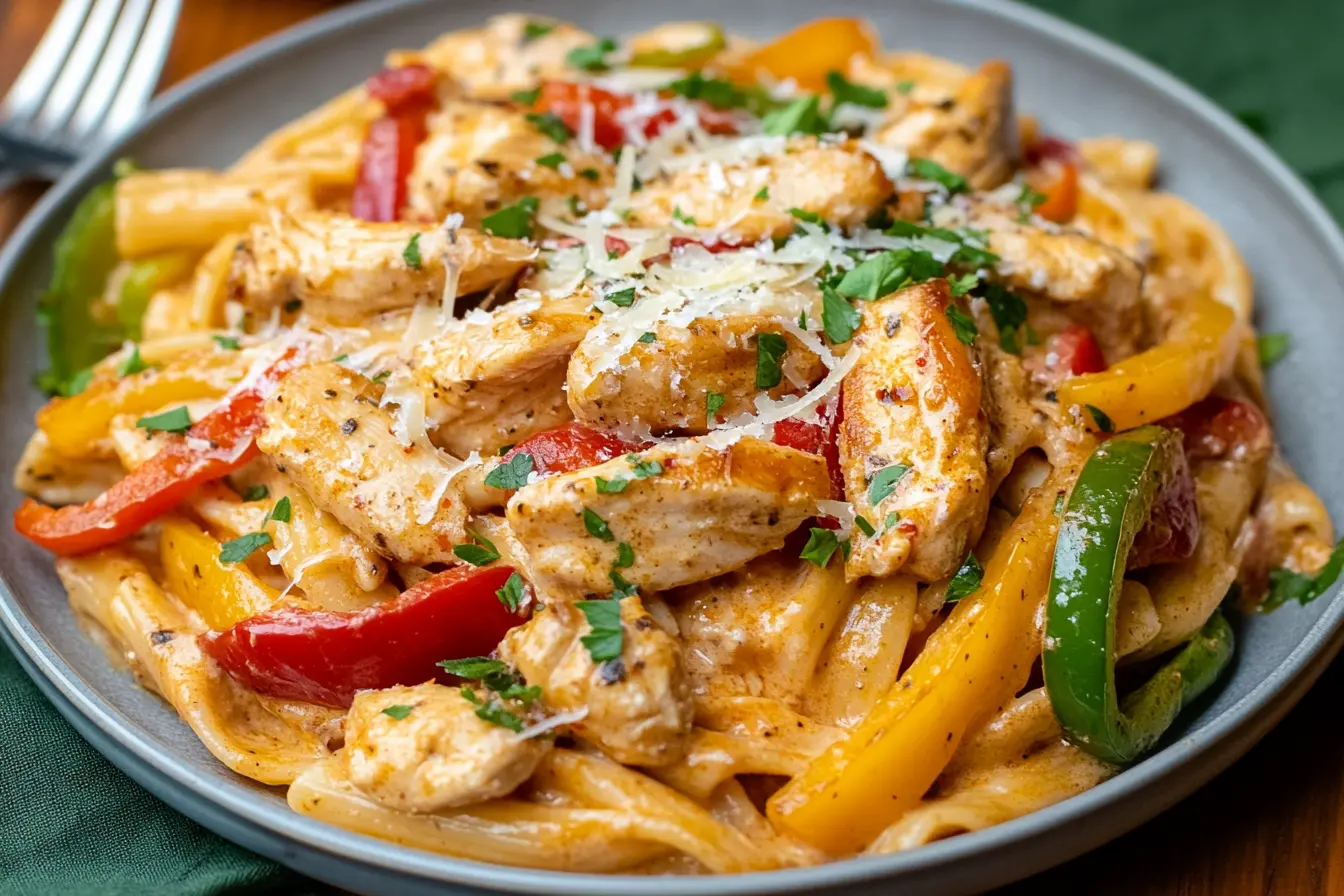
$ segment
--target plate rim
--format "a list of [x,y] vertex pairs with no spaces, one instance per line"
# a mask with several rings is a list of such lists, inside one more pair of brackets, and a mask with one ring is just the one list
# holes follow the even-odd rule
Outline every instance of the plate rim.
[[[295,859],[293,847],[405,880],[527,892],[565,894],[757,894],[902,878],[913,885],[928,884],[949,865],[975,858],[986,868],[1003,865],[1005,851],[1038,847],[993,880],[1005,883],[1071,859],[1135,827],[1169,808],[1223,771],[1274,726],[1308,690],[1344,644],[1344,584],[1336,587],[1318,618],[1280,664],[1202,730],[1185,735],[1154,755],[1085,793],[1012,821],[901,853],[844,860],[811,867],[694,878],[647,877],[546,871],[489,864],[418,850],[332,826],[272,804],[244,785],[207,779],[174,753],[156,752],[134,724],[58,656],[16,601],[16,589],[0,570],[0,635],[41,691],[99,752],[161,799],[230,840],[311,875],[314,867]],[[1172,99],[1249,157],[1295,207],[1339,270],[1344,273],[1344,235],[1319,199],[1271,148],[1210,99],[1159,66],[1081,27],[1013,0],[939,0],[1028,30],[1049,41],[1065,41],[1095,60],[1121,70]],[[19,224],[0,253],[0,296],[4,295],[55,213],[111,163],[126,143],[183,107],[196,95],[226,84],[256,63],[321,37],[417,6],[430,6],[435,0],[366,0],[301,22],[215,62],[157,97],[143,119],[78,163],[49,190]],[[1055,830],[1083,820],[1093,822],[1090,832],[1074,832],[1069,847],[1043,851],[1038,842]],[[988,878],[967,868],[953,886],[960,891],[982,885]],[[239,834],[249,827],[277,842]],[[1112,804],[1128,811],[1099,812]]]

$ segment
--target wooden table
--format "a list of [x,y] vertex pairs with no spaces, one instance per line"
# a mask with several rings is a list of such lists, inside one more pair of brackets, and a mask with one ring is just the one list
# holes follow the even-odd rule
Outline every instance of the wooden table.
[[[1267,739],[1221,777],[1170,812],[1120,840],[1067,865],[1004,891],[1015,896],[1059,892],[1109,896],[1148,894],[1155,896],[1309,896],[1344,893],[1344,729],[1337,703],[1344,690],[1344,661],[1336,662],[1309,695]],[[164,76],[164,85],[173,83],[263,36],[339,4],[322,0],[186,0]],[[50,0],[0,0],[0,89],[9,84],[45,28],[56,4]],[[4,238],[41,193],[40,185],[24,185],[0,197],[0,239]]]

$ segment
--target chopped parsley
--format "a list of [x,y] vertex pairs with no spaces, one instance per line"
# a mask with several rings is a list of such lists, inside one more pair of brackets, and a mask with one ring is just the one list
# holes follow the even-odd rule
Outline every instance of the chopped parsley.
[[580,639],[594,663],[601,663],[620,658],[623,647],[623,631],[621,623],[621,606],[618,600],[581,600],[574,604],[584,615],[592,631]]
[[511,94],[511,99],[516,102],[522,105],[529,106],[533,105],[538,101],[540,94],[540,87],[529,90],[522,90],[516,91]]
[[381,385],[386,383],[391,374],[391,370],[381,370],[371,378],[373,383]]
[[142,417],[136,421],[136,427],[151,431],[160,431],[180,434],[186,432],[192,425],[189,412],[185,405],[153,416]]
[[657,460],[645,461],[636,453],[627,453],[626,459],[637,479],[643,479],[659,475],[663,472],[663,465]]
[[758,116],[778,105],[763,88],[744,88],[726,80],[705,77],[701,72],[696,71],[685,77],[669,83],[664,89],[689,99],[702,101],[719,110],[743,108]]
[[887,466],[878,471],[869,481],[868,498],[870,504],[876,506],[893,493],[898,482],[910,469],[908,465],[896,463]]
[[623,477],[615,477],[609,480],[599,476],[595,480],[597,493],[602,494],[614,494],[623,492],[629,484],[630,480]]
[[563,144],[572,137],[573,133],[561,118],[549,112],[541,113],[528,113],[525,118],[531,123],[542,133],[557,143]]
[[591,181],[597,181],[600,177],[600,173],[596,168],[588,167],[578,171],[578,176]]
[[1283,332],[1261,334],[1257,340],[1257,346],[1260,364],[1263,369],[1268,369],[1286,357],[1292,346],[1292,340],[1290,334]]
[[810,531],[809,539],[800,554],[800,558],[809,562],[820,569],[826,567],[834,553],[841,544],[836,532],[830,529],[818,527],[812,527]]
[[672,215],[675,220],[689,226],[696,226],[696,222],[694,218],[684,213],[679,206],[674,206]]
[[590,508],[584,507],[582,513],[582,517],[586,531],[594,537],[607,542],[613,542],[615,538],[605,520]]
[[797,133],[815,135],[819,135],[826,132],[827,126],[825,119],[820,111],[818,97],[814,95],[795,100],[787,106],[766,113],[761,121],[764,134],[774,136],[786,136]]
[[534,460],[531,454],[524,452],[519,452],[511,458],[495,467],[484,479],[484,483],[488,486],[503,489],[518,489],[526,485],[528,477],[534,468]]
[[1344,567],[1344,540],[1340,540],[1336,545],[1324,566],[1314,576],[1295,572],[1285,568],[1274,569],[1269,573],[1270,591],[1260,608],[1261,612],[1268,612],[1291,600],[1296,600],[1300,605],[1305,605],[1320,596],[1335,583]]
[[538,20],[529,20],[524,24],[523,31],[523,36],[524,42],[530,42],[550,34],[554,30],[555,25],[551,23]]
[[531,237],[533,232],[533,220],[539,205],[537,198],[528,196],[521,198],[517,203],[504,207],[482,219],[481,226],[486,233],[505,238],[519,239]]
[[133,344],[130,354],[121,363],[117,369],[118,374],[122,376],[127,376],[139,373],[150,368],[143,360],[141,356],[138,344]]
[[833,97],[835,107],[845,103],[868,108],[880,109],[887,107],[888,99],[885,91],[856,84],[847,80],[840,71],[829,71],[826,77],[828,87]]
[[955,194],[969,191],[969,184],[963,176],[950,171],[933,160],[925,158],[910,158],[907,162],[906,173],[913,177],[938,183],[951,194]]
[[610,65],[605,57],[617,49],[617,43],[613,38],[607,37],[600,40],[596,43],[571,49],[566,56],[566,63],[573,68],[589,72],[604,72],[610,70]]
[[452,551],[454,555],[465,562],[475,566],[484,566],[499,559],[501,555],[492,541],[488,539],[473,529],[468,529],[467,532],[472,541],[469,543],[454,545]]
[[70,379],[59,391],[63,397],[72,397],[81,393],[87,389],[93,378],[93,369],[89,367],[81,370],[74,374]]
[[908,80],[899,82],[894,86],[897,92],[903,95],[908,95],[913,90],[916,85],[916,82],[912,80]]
[[558,169],[560,165],[566,161],[566,157],[561,152],[553,152],[535,159],[536,164],[553,169]]
[[822,322],[824,331],[831,342],[838,345],[850,341],[861,322],[863,316],[852,304],[840,296],[836,290],[828,286],[822,286],[823,299]]
[[621,575],[617,569],[613,567],[608,574],[613,586],[612,597],[615,601],[630,597],[638,594],[638,586],[628,581]]
[[1021,354],[1021,332],[1027,321],[1027,308],[1025,302],[1017,295],[998,284],[986,283],[983,287],[983,295],[998,330],[1000,347],[1005,351],[1014,354]]
[[232,351],[236,351],[240,350],[240,342],[237,337],[231,336],[215,335],[212,338],[216,345],[225,350]]
[[876,529],[865,517],[860,514],[856,514],[855,520],[855,524],[866,536],[871,537],[876,534]]
[[769,190],[768,185],[760,189],[754,196],[754,200],[759,201],[765,201],[769,199]]
[[978,334],[978,330],[973,318],[954,304],[948,304],[946,311],[946,315],[954,330],[957,339],[965,345],[973,345]]
[[517,733],[522,731],[524,726],[521,717],[506,707],[492,696],[486,700],[482,700],[470,686],[464,685],[460,690],[461,696],[476,707],[475,713],[478,718]]
[[1092,417],[1098,430],[1104,433],[1115,433],[1115,425],[1111,418],[1103,411],[1094,405],[1086,404],[1084,406],[1088,411]]
[[967,294],[978,285],[980,281],[975,274],[967,274],[963,275],[952,275],[948,279],[951,294],[954,296],[961,296]]
[[1033,213],[1035,209],[1046,201],[1046,195],[1034,189],[1028,184],[1023,184],[1019,195],[1014,204],[1019,208],[1020,221],[1025,221]]
[[845,274],[835,286],[836,292],[845,297],[873,301],[908,285],[943,275],[944,267],[929,252],[916,249],[903,248],[883,252],[870,256]]
[[634,286],[608,293],[603,298],[608,302],[619,307],[631,307],[635,300],[636,290]]
[[422,261],[419,241],[422,234],[417,232],[411,236],[402,254],[402,259],[409,268],[419,270],[422,265]]
[[787,343],[782,335],[771,333],[759,333],[757,339],[755,385],[757,389],[770,389],[779,385],[782,379],[782,368],[780,362],[787,350]]
[[496,591],[496,595],[500,603],[512,612],[517,612],[523,598],[523,580],[520,574],[515,571],[509,577],[503,586]]
[[893,511],[893,512],[888,513],[884,521],[884,532],[889,532],[899,521],[900,517],[898,512]]
[[647,344],[655,342],[657,337],[654,332],[644,332],[637,340],[637,342]]
[[975,592],[980,586],[983,579],[984,571],[982,566],[972,552],[968,551],[966,558],[961,566],[951,579],[946,590],[945,603],[954,603]]
[[279,522],[287,523],[291,522],[292,516],[292,507],[290,498],[287,496],[282,496],[277,502],[265,520],[268,521],[273,520]]
[[819,213],[796,207],[792,207],[788,209],[790,215],[799,220],[826,228],[826,221]]
[[244,561],[257,550],[271,543],[271,536],[264,532],[256,532],[243,535],[222,545],[219,558],[222,563],[238,563]]
[[413,707],[409,705],[392,705],[384,708],[381,712],[386,715],[396,720],[404,720],[411,712]]
[[251,485],[242,493],[241,498],[243,502],[253,502],[266,499],[269,495],[269,488],[265,485]]
[[722,408],[726,399],[724,394],[710,391],[706,395],[706,411],[707,425],[712,426],[717,422],[717,415]]
[[635,558],[634,551],[630,544],[626,542],[619,542],[618,547],[617,559],[612,563],[615,568],[628,568],[634,565]]

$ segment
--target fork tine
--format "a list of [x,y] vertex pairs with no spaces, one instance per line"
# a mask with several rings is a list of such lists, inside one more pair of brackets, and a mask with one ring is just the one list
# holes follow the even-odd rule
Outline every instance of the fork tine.
[[180,9],[180,0],[152,0],[153,8],[133,57],[101,128],[102,136],[110,137],[134,121],[143,111],[158,82],[164,62],[168,54]]
[[46,32],[0,105],[0,120],[29,118],[34,114],[56,78],[78,35],[93,0],[63,0]]
[[95,0],[94,8],[89,15],[69,56],[64,62],[61,72],[33,122],[34,134],[44,136],[60,128],[73,111],[88,80],[102,54],[112,30],[120,5],[120,0]]
[[79,104],[67,127],[69,140],[78,141],[93,133],[110,106],[116,91],[122,82],[150,11],[150,0],[126,0],[101,59]]

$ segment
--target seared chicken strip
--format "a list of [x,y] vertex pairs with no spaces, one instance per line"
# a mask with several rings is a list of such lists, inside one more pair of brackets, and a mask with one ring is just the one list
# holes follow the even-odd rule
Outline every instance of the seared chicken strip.
[[849,501],[877,530],[872,537],[856,531],[845,573],[850,581],[864,575],[885,576],[903,571],[929,583],[953,575],[984,525],[991,493],[987,485],[986,454],[989,428],[982,406],[982,377],[972,348],[960,342],[947,312],[954,304],[946,280],[931,280],[862,306],[863,319],[855,340],[861,358],[846,379],[843,392],[844,414],[840,428],[839,453]]
[[[456,689],[428,682],[414,687],[400,687],[358,693],[345,719],[345,745],[342,752],[351,782],[371,797],[392,808],[421,813],[460,807],[507,795],[529,778],[553,744],[549,738],[521,738],[510,730],[479,718],[473,705]],[[404,716],[384,712],[390,707],[409,707]]]
[[[344,215],[315,213],[296,216],[274,215],[269,223],[254,225],[248,238],[239,244],[234,259],[230,286],[232,296],[257,313],[269,313],[271,308],[298,300],[305,312],[337,323],[357,323],[378,312],[441,300],[445,285],[445,265],[452,265],[457,277],[456,296],[481,291],[513,277],[535,256],[535,251],[522,241],[494,237],[465,228],[446,233],[439,227],[408,223],[370,223]],[[414,251],[407,250],[415,238]]]
[[949,170],[964,176],[974,189],[991,189],[1011,178],[1018,153],[1016,118],[1014,114],[1012,72],[1007,62],[989,61],[962,82],[952,97],[930,105],[915,104],[904,114],[878,132],[876,139],[878,143],[903,149],[912,157],[931,159]]
[[782,547],[786,537],[830,494],[827,468],[822,457],[745,437],[727,448],[715,449],[693,441],[672,442],[576,472],[544,478],[517,491],[507,506],[508,521],[531,558],[530,570],[546,586],[603,594],[612,591],[611,571],[622,552],[618,545],[625,544],[634,555],[619,571],[626,580],[652,592],[707,579],[738,568],[757,555]]
[[765,332],[782,337],[787,347],[780,361],[784,373],[778,385],[765,391],[774,399],[805,391],[827,373],[821,359],[780,323],[781,313],[790,324],[804,312],[810,320],[820,321],[820,294],[815,288],[791,290],[775,313],[726,313],[720,316],[698,318],[685,326],[664,322],[652,326],[653,341],[634,343],[615,365],[607,365],[604,357],[609,334],[593,332],[578,347],[568,365],[568,401],[576,419],[602,429],[636,419],[658,432],[676,431],[697,436],[708,431],[707,395],[714,392],[725,399],[718,419],[729,419],[744,412],[754,412],[757,370],[757,335]]
[[[515,13],[492,17],[484,27],[454,31],[444,34],[419,53],[397,54],[407,62],[417,60],[428,63],[454,80],[467,96],[492,100],[509,100],[514,92],[534,87],[541,80],[571,78],[572,70],[566,65],[566,57],[571,50],[596,43],[594,36],[570,24],[544,17]],[[546,33],[534,36],[528,34],[528,25],[542,23],[550,28]]]
[[516,668],[529,683],[541,686],[546,707],[563,712],[587,709],[586,716],[570,725],[575,734],[599,747],[619,763],[660,767],[681,758],[693,718],[690,689],[679,647],[673,637],[659,627],[634,596],[621,600],[622,653],[619,658],[596,665],[582,639],[592,631],[579,609],[565,602],[554,602],[539,610],[528,623],[512,630],[500,645],[500,656]]
[[792,234],[799,222],[791,208],[817,215],[832,224],[847,228],[865,222],[889,200],[894,190],[875,158],[850,146],[819,145],[813,138],[790,141],[784,154],[785,138],[778,138],[777,154],[720,165],[716,162],[676,172],[668,176],[651,180],[631,196],[630,224],[637,226],[668,227],[679,221],[734,236],[746,242]]
[[391,414],[379,406],[379,391],[371,381],[337,364],[323,362],[290,372],[265,407],[266,428],[257,440],[258,445],[315,503],[385,555],[405,563],[455,562],[452,544],[464,542],[466,509],[449,480],[451,473],[443,458],[431,447],[418,442],[404,447],[394,433]]
[[474,313],[414,347],[411,358],[412,377],[418,389],[426,396],[426,414],[436,427],[435,442],[452,453],[463,456],[473,450],[490,451],[572,419],[564,390],[566,366],[575,347],[601,315],[592,308],[592,296],[585,290],[572,297],[557,301],[517,300],[485,314]]
[[1076,141],[1076,146],[1080,155],[1105,183],[1115,187],[1145,190],[1152,188],[1158,163],[1159,150],[1152,142],[1116,137],[1098,137]]
[[[408,217],[436,222],[452,211],[463,215],[467,226],[478,227],[485,216],[528,195],[540,198],[577,196],[588,209],[601,207],[611,183],[612,162],[608,156],[560,144],[539,130],[522,112],[484,103],[451,102],[428,117],[429,136],[417,149],[415,164],[408,178]],[[544,165],[537,162],[559,153],[564,161]]]

